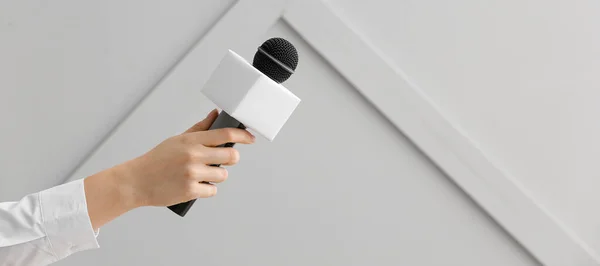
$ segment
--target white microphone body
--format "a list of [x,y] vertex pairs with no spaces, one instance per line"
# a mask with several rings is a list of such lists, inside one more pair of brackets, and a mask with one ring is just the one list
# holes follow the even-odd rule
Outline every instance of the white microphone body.
[[272,142],[276,136],[295,110],[301,100],[284,86],[276,82],[258,70],[233,51],[228,51],[203,87],[202,93],[221,109],[247,127]]
[[[202,88],[202,93],[219,107],[222,111],[209,129],[235,127],[233,128],[251,129],[269,141],[273,141],[299,104],[301,100],[285,87],[257,69],[233,51],[229,49],[218,65]],[[184,217],[196,200],[192,200],[167,207],[180,216]],[[235,143],[224,143],[218,147],[233,147]],[[211,165],[217,167],[221,165]]]

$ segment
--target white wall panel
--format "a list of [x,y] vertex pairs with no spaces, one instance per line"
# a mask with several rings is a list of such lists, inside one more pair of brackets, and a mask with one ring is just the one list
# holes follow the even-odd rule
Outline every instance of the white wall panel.
[[600,25],[600,2],[591,0],[561,1],[528,0],[524,1],[382,1],[347,1],[329,0],[336,10],[408,75],[414,83],[434,101],[448,118],[459,126],[498,166],[514,176],[544,206],[598,251],[600,251],[600,214],[597,210],[600,203],[597,161],[600,156],[600,124],[596,121],[599,113],[600,83],[597,77],[600,70],[600,36],[596,33]]

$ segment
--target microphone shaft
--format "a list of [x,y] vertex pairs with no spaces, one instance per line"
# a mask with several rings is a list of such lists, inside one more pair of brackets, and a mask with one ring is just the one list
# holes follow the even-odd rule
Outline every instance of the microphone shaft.
[[[227,128],[234,128],[247,129],[244,125],[228,114],[223,110],[218,116],[209,129],[210,130],[214,129]],[[194,199],[187,202],[184,202],[169,206],[168,207],[169,209],[177,214],[183,218],[197,199]],[[224,143],[216,147],[233,147],[235,143]],[[220,167],[220,164],[209,165],[215,167]],[[207,181],[202,183],[208,183]]]

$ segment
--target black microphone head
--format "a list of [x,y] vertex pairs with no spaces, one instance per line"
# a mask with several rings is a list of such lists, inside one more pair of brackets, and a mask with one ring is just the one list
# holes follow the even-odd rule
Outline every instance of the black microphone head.
[[264,42],[258,49],[253,60],[253,66],[267,76],[276,82],[281,83],[288,79],[294,72],[298,63],[298,56],[296,48],[288,41],[282,38],[275,37],[277,38],[272,38]]

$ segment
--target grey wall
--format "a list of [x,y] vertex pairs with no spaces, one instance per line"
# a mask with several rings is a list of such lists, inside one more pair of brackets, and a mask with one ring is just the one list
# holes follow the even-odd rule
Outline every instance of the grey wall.
[[2,136],[0,140],[0,167],[2,174],[0,181],[0,200],[14,199],[24,194],[58,184],[67,178],[70,172],[87,154],[121,119],[158,80],[212,25],[233,1],[112,1],[88,2],[61,0],[49,2],[48,1],[0,1],[0,116]]
[[[285,24],[278,23],[264,36],[286,36],[299,48],[302,60],[298,72],[285,84],[304,101],[273,144],[262,140],[251,146],[239,146],[243,158],[239,165],[229,168],[231,178],[220,186],[218,197],[199,201],[184,220],[164,208],[142,208],[127,214],[102,228],[99,238],[101,249],[77,254],[56,265],[403,265],[538,265],[535,261],[456,187],[399,132],[392,126]],[[16,199],[21,195],[60,183],[97,143],[210,26],[230,3],[221,1],[142,1],[112,1],[86,4],[73,1],[43,2],[0,2],[0,57],[0,71],[10,74],[0,80],[1,117],[4,121],[0,170],[0,200]],[[137,150],[141,142],[155,142],[141,134],[137,143],[125,141],[118,147],[124,151]],[[207,99],[198,99],[199,109],[207,110],[213,106]],[[338,123],[331,124],[331,117],[339,117]],[[164,105],[178,105],[176,100]],[[113,149],[117,158],[121,151]]]
[[600,203],[597,162],[600,157],[600,126],[598,122],[600,90],[600,37],[597,30],[600,26],[600,2],[592,0],[554,1],[533,0],[511,1],[389,1],[385,0],[363,1],[327,0],[349,21],[380,48],[443,110],[445,115],[462,127],[496,163],[519,180],[537,199],[595,249],[600,251],[600,216],[598,210]]
[[[301,106],[274,142],[259,141],[254,146],[239,146],[242,156],[241,164],[230,168],[230,180],[221,185],[217,198],[199,201],[185,218],[181,219],[164,208],[147,208],[134,211],[103,228],[100,237],[101,249],[76,255],[57,265],[65,265],[329,265],[536,265],[535,261],[508,236],[440,172],[348,84],[284,24],[279,23],[264,37],[283,36],[295,43],[302,56],[301,68],[286,85],[303,99]],[[338,117],[337,123],[331,123],[331,117]]]

